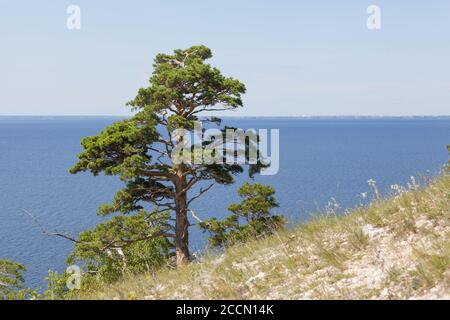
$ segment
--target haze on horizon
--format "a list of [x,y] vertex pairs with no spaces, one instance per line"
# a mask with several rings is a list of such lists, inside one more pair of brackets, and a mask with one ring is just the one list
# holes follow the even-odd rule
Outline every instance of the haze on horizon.
[[[203,0],[190,3],[183,1],[135,1],[123,2],[75,0],[58,2],[46,0],[37,2],[0,0],[0,35],[2,42],[0,65],[0,115],[130,115],[125,103],[133,98],[139,88],[145,86],[152,71],[152,60],[157,53],[202,44],[211,48],[215,57],[210,61],[226,75],[240,79],[247,87],[243,109],[224,116],[295,116],[366,115],[375,116],[450,115],[450,41],[449,0],[414,3],[405,0],[397,1],[327,1],[321,0],[308,3],[297,1],[269,2],[233,0],[219,3]],[[381,8],[381,30],[368,30],[366,8],[373,3]],[[68,30],[66,9],[73,3],[81,8],[81,30]]]

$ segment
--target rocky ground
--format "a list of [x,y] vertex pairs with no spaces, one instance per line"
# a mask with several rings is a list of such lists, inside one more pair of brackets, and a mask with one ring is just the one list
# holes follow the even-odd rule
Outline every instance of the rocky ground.
[[[201,257],[198,261],[180,270],[165,270],[158,273],[131,277],[119,283],[106,286],[95,292],[78,293],[75,298],[116,299],[450,299],[450,175],[445,175],[427,187],[421,188],[414,184],[406,188],[392,186],[393,192],[387,200],[377,199],[369,206],[361,206],[343,215],[334,214],[333,210],[328,210],[326,215],[291,230],[283,230],[268,238],[256,240],[227,249],[222,255],[212,254]],[[375,183],[370,183],[375,195],[380,196]]]

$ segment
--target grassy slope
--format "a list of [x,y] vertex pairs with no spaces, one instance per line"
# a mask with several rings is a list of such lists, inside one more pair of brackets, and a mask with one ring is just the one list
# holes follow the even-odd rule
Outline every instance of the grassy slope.
[[349,214],[340,217],[329,215],[299,226],[293,230],[285,230],[269,238],[247,243],[227,249],[223,255],[210,255],[180,270],[164,270],[155,275],[145,275],[130,277],[117,284],[106,286],[95,292],[78,294],[75,298],[89,299],[368,299],[450,298],[450,175],[447,174],[426,188],[418,191],[410,191],[390,199],[376,202],[367,208],[357,208]]

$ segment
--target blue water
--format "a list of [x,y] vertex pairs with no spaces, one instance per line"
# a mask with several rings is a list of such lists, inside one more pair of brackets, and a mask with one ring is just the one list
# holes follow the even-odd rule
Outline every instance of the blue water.
[[[227,119],[225,123],[242,128],[280,128],[280,172],[274,176],[259,176],[255,180],[273,185],[277,190],[277,196],[281,205],[277,211],[288,217],[291,222],[299,222],[309,218],[311,213],[325,206],[331,197],[337,198],[343,208],[349,208],[359,203],[358,193],[368,191],[367,180],[373,178],[385,193],[393,183],[406,184],[411,175],[436,175],[448,160],[446,145],[450,143],[450,119],[280,119]],[[82,137],[95,134],[118,118],[0,118],[0,258],[9,258],[25,264],[28,268],[26,279],[28,285],[42,287],[48,269],[64,271],[65,259],[72,247],[72,242],[46,236],[32,219],[24,213],[22,209],[30,211],[48,231],[58,230],[74,235],[102,220],[96,216],[97,205],[111,201],[113,194],[122,186],[116,177],[94,177],[89,174],[70,175],[67,170],[76,160],[76,155],[80,150],[79,142]],[[200,217],[225,216],[227,204],[237,200],[234,189],[248,177],[242,175],[234,186],[215,186],[207,195],[193,203],[193,209]],[[194,227],[191,232],[191,242],[194,249],[200,250],[204,244],[204,236]]]

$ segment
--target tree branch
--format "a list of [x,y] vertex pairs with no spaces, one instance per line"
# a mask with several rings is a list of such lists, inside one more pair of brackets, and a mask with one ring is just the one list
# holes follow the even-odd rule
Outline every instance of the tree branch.
[[35,223],[41,230],[45,235],[50,236],[55,236],[63,238],[67,240],[69,240],[76,243],[79,243],[79,241],[72,237],[68,235],[58,232],[48,232],[34,215],[33,215],[28,211],[25,209],[21,209],[29,216],[30,216]]
[[188,210],[192,213],[191,214],[195,220],[196,220],[200,223],[201,223],[204,221],[202,220],[197,216],[193,210],[190,209]]
[[192,202],[210,189],[215,185],[213,184],[210,185],[206,188],[204,189],[200,188],[200,190],[198,194],[190,199],[187,203],[187,205],[190,205],[191,201]]

